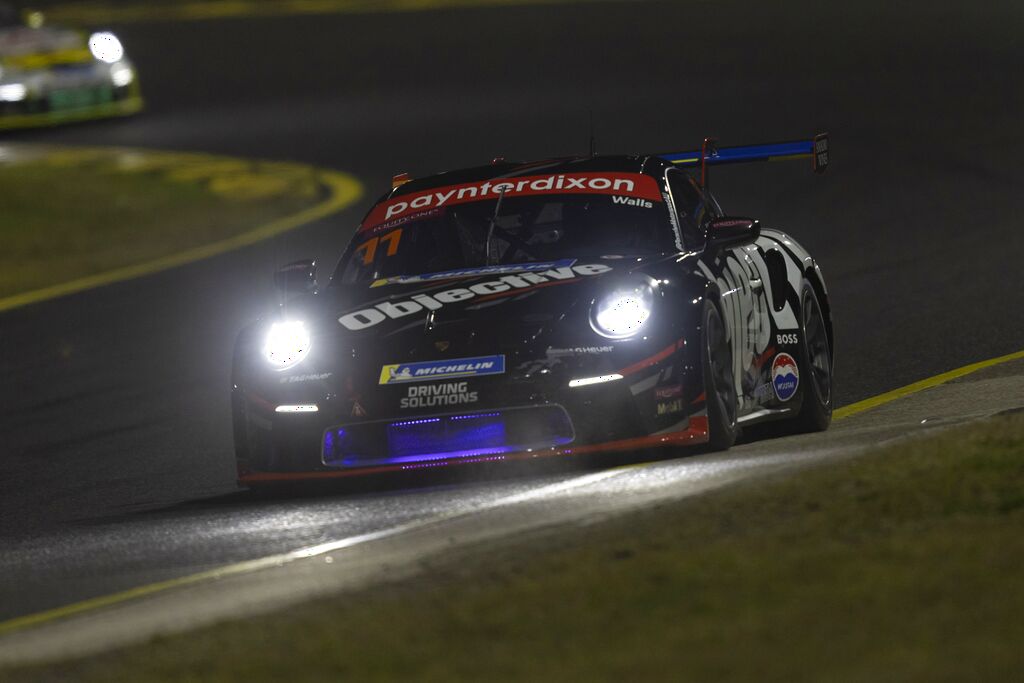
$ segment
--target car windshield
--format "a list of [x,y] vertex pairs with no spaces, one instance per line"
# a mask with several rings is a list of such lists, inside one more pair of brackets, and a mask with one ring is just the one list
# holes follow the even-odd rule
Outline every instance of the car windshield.
[[487,267],[605,256],[634,256],[678,252],[677,241],[664,204],[653,180],[645,194],[582,193],[506,196],[431,208],[423,201],[424,210],[375,225],[372,212],[339,267],[341,283],[349,283]]

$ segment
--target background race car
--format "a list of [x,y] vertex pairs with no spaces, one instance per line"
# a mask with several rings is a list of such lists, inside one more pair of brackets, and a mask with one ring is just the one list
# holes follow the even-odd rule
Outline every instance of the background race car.
[[0,129],[52,125],[74,121],[134,114],[142,109],[143,105],[137,74],[120,41],[113,33],[102,31],[88,34],[78,30],[45,25],[40,12],[21,13],[9,4],[0,3]]

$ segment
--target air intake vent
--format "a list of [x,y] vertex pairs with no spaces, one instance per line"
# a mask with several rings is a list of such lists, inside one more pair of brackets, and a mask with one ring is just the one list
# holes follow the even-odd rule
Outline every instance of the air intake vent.
[[562,406],[548,405],[533,407],[426,417],[403,420],[352,424],[329,429],[324,435],[323,460],[326,465],[336,467],[359,467],[389,465],[417,465],[465,459],[500,459],[503,454],[568,445],[574,440],[573,426]]

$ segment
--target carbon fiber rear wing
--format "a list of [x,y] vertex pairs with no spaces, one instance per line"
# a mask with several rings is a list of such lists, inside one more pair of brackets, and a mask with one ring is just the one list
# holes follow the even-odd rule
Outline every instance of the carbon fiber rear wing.
[[701,184],[707,186],[707,166],[758,161],[777,161],[810,158],[814,173],[822,173],[827,169],[828,163],[829,140],[828,133],[820,133],[812,139],[777,143],[728,147],[718,147],[714,139],[706,138],[700,150],[662,154],[658,156],[676,165],[688,167],[701,166]]

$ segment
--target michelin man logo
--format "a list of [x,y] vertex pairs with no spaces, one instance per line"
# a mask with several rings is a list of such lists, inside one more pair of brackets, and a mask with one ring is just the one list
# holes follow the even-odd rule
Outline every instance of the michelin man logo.
[[413,379],[411,370],[409,366],[402,366],[400,370],[396,370],[395,368],[389,368],[390,374],[390,382],[408,381]]

